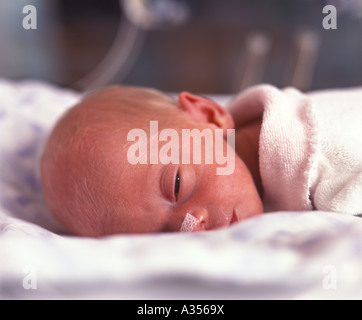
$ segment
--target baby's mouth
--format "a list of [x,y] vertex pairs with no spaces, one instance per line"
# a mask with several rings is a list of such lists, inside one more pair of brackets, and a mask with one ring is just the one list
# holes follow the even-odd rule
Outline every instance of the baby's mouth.
[[237,214],[235,209],[234,208],[232,215],[230,223],[231,224],[235,223],[239,221],[239,218]]

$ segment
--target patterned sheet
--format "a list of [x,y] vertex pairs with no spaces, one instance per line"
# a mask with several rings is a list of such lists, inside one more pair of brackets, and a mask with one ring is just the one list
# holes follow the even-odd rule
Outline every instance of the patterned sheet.
[[[79,94],[43,83],[31,81],[13,82],[0,79],[0,294],[0,299],[118,298],[123,299],[223,299],[284,298],[293,299],[316,298],[362,298],[362,219],[328,212],[279,212],[263,215],[224,229],[210,232],[190,234],[130,235],[121,235],[97,239],[81,238],[58,235],[56,228],[44,204],[39,181],[38,161],[44,142],[51,127],[60,114],[79,99]],[[215,97],[219,101],[224,102],[229,97]]]

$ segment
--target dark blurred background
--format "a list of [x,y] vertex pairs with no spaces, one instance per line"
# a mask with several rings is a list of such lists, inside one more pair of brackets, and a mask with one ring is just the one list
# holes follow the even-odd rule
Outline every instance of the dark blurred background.
[[[187,90],[197,93],[230,94],[257,83],[270,83],[280,87],[292,85],[304,90],[362,85],[362,0],[147,0],[106,0],[0,0],[0,77],[13,79],[36,78],[62,86],[82,90],[115,83],[148,86],[171,92]],[[25,30],[21,24],[26,15],[22,11],[23,7],[29,4],[37,8],[37,30]],[[322,11],[325,5],[334,5],[337,10],[337,29],[325,30],[321,24],[326,15]]]

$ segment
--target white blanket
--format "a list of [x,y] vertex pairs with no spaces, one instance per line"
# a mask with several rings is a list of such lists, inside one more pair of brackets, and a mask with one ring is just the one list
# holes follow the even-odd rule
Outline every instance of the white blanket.
[[42,197],[38,172],[38,159],[45,139],[53,123],[63,111],[79,99],[78,94],[42,83],[28,81],[16,83],[3,80],[0,84],[0,169],[0,299],[116,298],[125,299],[184,299],[317,298],[362,298],[362,219],[326,212],[279,212],[263,215],[221,230],[194,234],[120,235],[98,239],[79,238],[57,235],[55,225],[49,217]]
[[281,90],[269,85],[258,85],[243,92],[230,104],[229,108],[238,114],[238,118],[248,120],[249,117],[262,119],[259,154],[260,160],[260,169],[263,186],[265,207],[267,211],[288,210],[310,210],[314,209],[356,215],[362,213],[362,88],[335,90],[327,90],[304,94],[292,88]]

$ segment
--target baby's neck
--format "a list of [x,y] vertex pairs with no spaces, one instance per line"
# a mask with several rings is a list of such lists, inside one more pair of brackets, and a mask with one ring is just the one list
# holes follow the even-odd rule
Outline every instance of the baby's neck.
[[262,196],[262,186],[260,173],[259,166],[259,138],[261,126],[261,121],[258,120],[240,128],[236,129],[235,133],[235,148],[236,152],[240,157],[248,168],[252,176],[260,196]]

